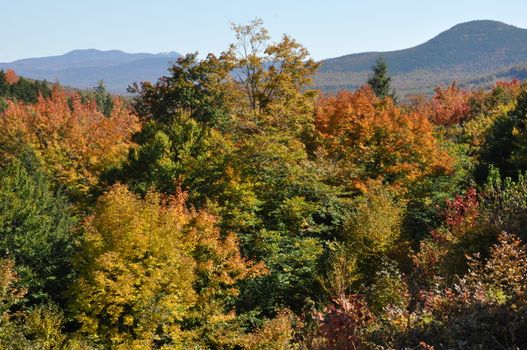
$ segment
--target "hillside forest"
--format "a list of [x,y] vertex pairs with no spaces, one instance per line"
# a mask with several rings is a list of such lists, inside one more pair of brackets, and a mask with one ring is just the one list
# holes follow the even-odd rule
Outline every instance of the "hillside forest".
[[55,84],[26,80],[9,71],[0,73],[0,349],[84,350],[111,349],[352,350],[367,349],[527,349],[527,84],[518,81],[500,82],[488,90],[463,90],[455,84],[436,88],[434,96],[397,97],[383,62],[379,62],[367,83],[355,91],[322,94],[311,89],[311,79],[319,65],[302,45],[287,35],[273,43],[259,20],[234,27],[235,42],[219,55],[183,55],[158,82],[140,82],[130,86],[131,99],[108,95],[102,83],[94,90],[77,92]]

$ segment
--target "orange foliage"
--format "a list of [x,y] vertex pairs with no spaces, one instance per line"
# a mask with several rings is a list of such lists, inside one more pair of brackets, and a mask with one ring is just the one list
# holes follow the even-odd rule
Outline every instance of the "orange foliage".
[[319,100],[316,109],[315,123],[327,154],[341,164],[343,181],[351,181],[358,189],[363,188],[370,180],[381,180],[399,187],[428,174],[435,172],[447,172],[450,168],[451,159],[439,146],[433,134],[433,126],[424,114],[416,112],[405,112],[390,100],[380,101],[367,86],[353,93],[345,91],[330,95]]
[[39,97],[38,104],[28,105],[9,101],[8,106],[3,116],[0,120],[0,145],[7,145],[19,142],[30,145],[59,180],[75,191],[85,192],[89,187],[97,182],[97,178],[101,171],[124,158],[131,144],[131,135],[139,129],[138,119],[127,110],[120,99],[115,99],[113,112],[109,117],[105,117],[97,108],[95,101],[82,104],[80,95],[67,93],[58,87],[54,87],[51,98]]
[[451,125],[458,124],[466,120],[470,117],[471,108],[470,107],[469,101],[472,94],[468,91],[462,90],[454,83],[445,89],[438,87],[435,90],[435,94],[431,102],[431,113],[430,118],[433,123],[439,125]]
[[8,69],[5,73],[5,79],[8,84],[15,84],[18,82],[19,78],[16,74],[12,69]]

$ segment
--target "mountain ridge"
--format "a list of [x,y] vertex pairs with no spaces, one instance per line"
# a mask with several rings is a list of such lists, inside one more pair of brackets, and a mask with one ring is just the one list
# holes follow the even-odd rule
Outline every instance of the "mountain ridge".
[[135,81],[151,81],[166,73],[167,67],[181,55],[174,51],[158,53],[129,53],[119,50],[76,49],[60,55],[22,59],[7,63],[0,63],[0,69],[13,69],[20,75],[34,79],[53,81],[59,81],[61,84],[78,88],[90,88],[96,86],[98,81],[103,80],[109,91],[116,93],[125,93],[128,86]]
[[[486,87],[498,79],[502,80],[522,78],[527,67],[527,29],[492,20],[477,20],[457,24],[421,44],[409,48],[384,52],[380,51],[360,52],[321,60],[321,67],[314,79],[314,87],[326,92],[336,91],[342,89],[355,89],[366,83],[372,67],[378,58],[383,57],[393,78],[393,85],[402,96],[417,93],[431,93],[435,87],[457,81],[459,85],[467,87]],[[53,81],[58,81],[62,84],[78,88],[92,88],[100,80],[104,81],[109,91],[116,93],[126,93],[126,88],[135,81],[155,81],[161,76],[167,74],[167,67],[182,55],[174,51],[162,53],[129,53],[119,50],[77,49],[61,55],[23,59],[7,63],[0,63],[0,69],[13,69],[20,75],[34,79]]]
[[476,20],[458,24],[423,43],[406,49],[382,52],[378,51],[358,53],[322,60],[319,73],[315,78],[315,85],[322,90],[329,91],[344,87],[355,88],[365,82],[372,66],[378,58],[382,57],[387,63],[394,80],[394,86],[404,92],[411,90],[425,90],[429,91],[436,85],[447,83],[453,80],[465,81],[476,81],[481,76],[486,75],[522,64],[527,63],[527,30],[501,22],[489,20]]

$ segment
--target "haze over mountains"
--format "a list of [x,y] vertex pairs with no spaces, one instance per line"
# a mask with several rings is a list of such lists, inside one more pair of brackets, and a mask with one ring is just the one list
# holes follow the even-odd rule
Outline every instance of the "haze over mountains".
[[[421,92],[431,92],[436,85],[443,85],[455,81],[466,87],[479,87],[491,84],[497,79],[527,78],[527,30],[495,21],[481,20],[459,24],[424,43],[412,48],[387,52],[370,52],[354,54],[323,60],[320,70],[315,79],[315,86],[324,91],[335,91],[341,89],[354,89],[365,83],[372,66],[379,57],[383,57],[388,65],[394,87],[403,95]],[[20,75],[35,79],[45,79],[52,82],[57,80],[64,85],[80,88],[89,88],[95,86],[99,80],[103,80],[110,91],[117,93],[125,93],[128,85],[135,81],[153,81],[165,74],[170,63],[175,61],[181,55],[176,52],[155,54],[143,53],[131,54],[116,50],[106,51],[90,49],[72,51],[64,55],[20,60],[9,63],[0,63],[0,69],[12,68]]]
[[8,63],[0,63],[0,69],[13,69],[20,75],[28,78],[52,81],[58,81],[63,85],[78,88],[93,88],[99,80],[103,80],[109,91],[116,93],[125,93],[128,86],[135,81],[154,81],[166,72],[170,64],[180,57],[179,53],[173,52],[153,54],[149,53],[128,53],[118,50],[102,51],[94,49],[87,49],[83,50],[75,50],[59,56],[23,59]]

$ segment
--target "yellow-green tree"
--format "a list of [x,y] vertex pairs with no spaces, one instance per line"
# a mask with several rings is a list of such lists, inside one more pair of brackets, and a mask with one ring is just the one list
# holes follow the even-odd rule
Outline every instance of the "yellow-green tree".
[[[189,211],[185,207],[185,194],[180,194],[174,197],[164,197],[152,191],[142,200],[121,185],[116,185],[98,200],[93,216],[88,219],[85,225],[85,238],[78,258],[79,278],[72,291],[71,310],[77,314],[77,319],[82,324],[81,332],[89,334],[106,347],[118,349],[187,348],[192,344],[214,338],[208,335],[216,330],[215,323],[227,323],[236,316],[227,309],[227,299],[237,294],[235,286],[237,281],[257,271],[259,267],[248,264],[240,257],[235,236],[220,237],[214,218],[204,212]],[[216,339],[226,343],[233,342],[234,334],[225,339]]]
[[239,97],[240,102],[236,111],[238,122],[243,128],[260,132],[270,129],[288,133],[295,136],[304,135],[312,129],[313,107],[314,98],[316,94],[314,90],[309,89],[313,76],[318,68],[319,64],[309,57],[309,51],[289,36],[284,35],[279,42],[270,44],[270,37],[261,20],[257,18],[246,25],[232,25],[237,41],[221,56],[225,61],[230,62],[234,69],[232,74],[234,83],[241,93]]

